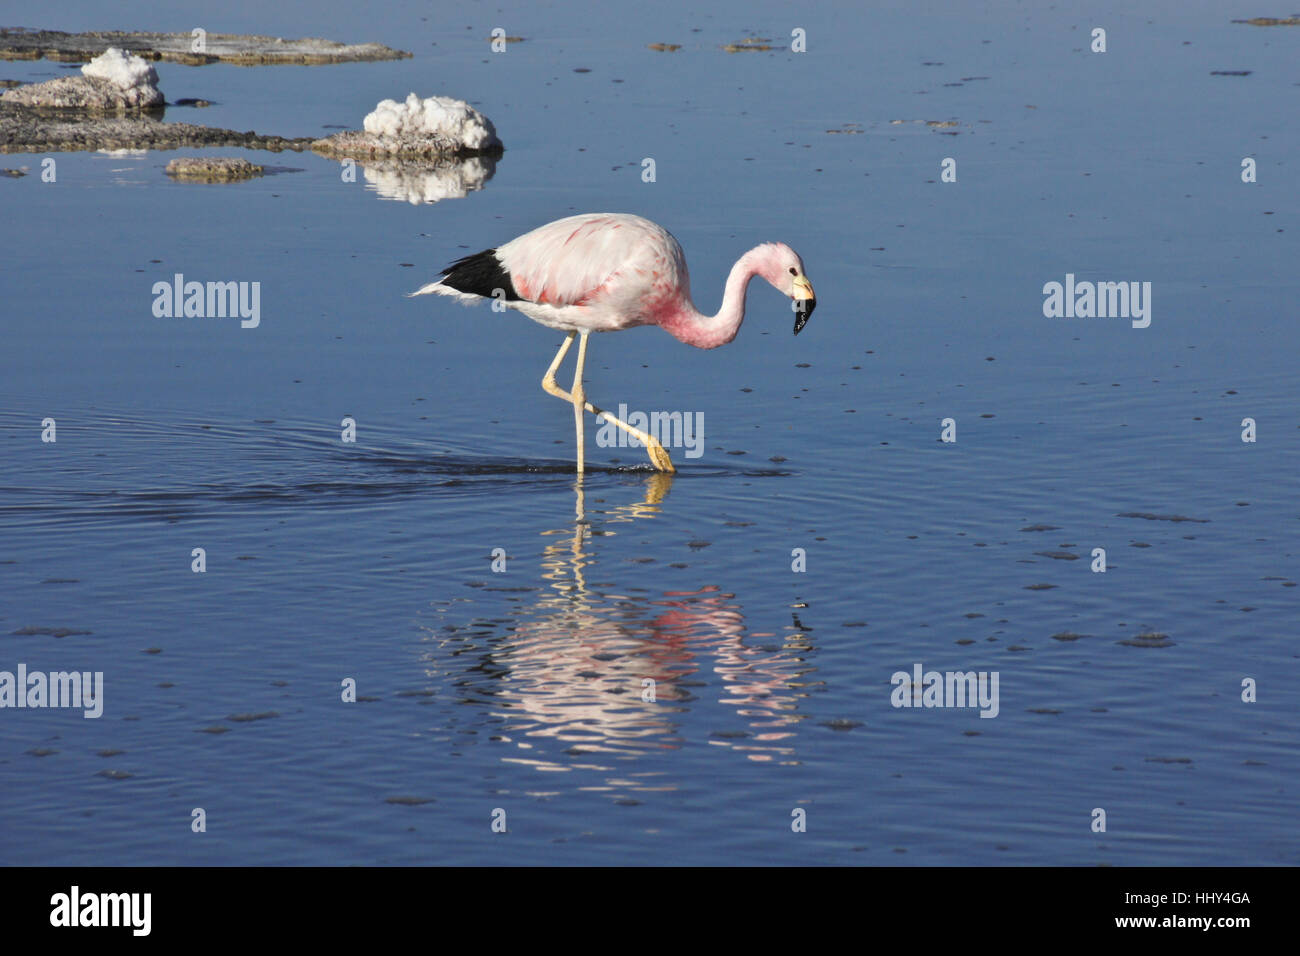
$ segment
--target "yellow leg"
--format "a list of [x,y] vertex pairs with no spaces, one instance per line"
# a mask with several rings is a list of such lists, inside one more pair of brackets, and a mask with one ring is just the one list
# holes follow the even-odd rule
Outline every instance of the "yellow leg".
[[577,472],[581,475],[584,470],[584,449],[585,439],[583,415],[585,400],[585,393],[582,381],[588,337],[589,332],[581,332],[574,380],[571,395],[574,411],[575,421],[577,456]]
[[[559,386],[555,379],[555,373],[571,345],[574,338],[578,333],[570,331],[542,379],[542,387],[547,393],[573,404],[575,408],[575,417],[581,418],[579,408],[584,408],[601,419],[610,423],[638,439],[646,449],[652,464],[660,471],[674,474],[675,470],[668,453],[657,440],[645,432],[632,426],[606,411],[585,400],[585,390],[581,389],[582,366],[585,356],[586,333],[584,333],[579,352],[579,369],[575,381],[575,392],[582,391],[581,395],[576,397]],[[581,468],[583,433],[579,422],[578,429],[580,472]]]
[[645,432],[628,424],[607,411],[599,408],[588,402],[584,407],[599,418],[612,424],[641,441],[645,448],[652,463],[660,472],[675,473],[675,468],[672,463],[669,454],[659,441]]
[[555,357],[545,373],[541,384],[543,389],[549,394],[571,401],[571,396],[557,385],[554,374],[568,350],[576,334],[571,331],[561,345]]

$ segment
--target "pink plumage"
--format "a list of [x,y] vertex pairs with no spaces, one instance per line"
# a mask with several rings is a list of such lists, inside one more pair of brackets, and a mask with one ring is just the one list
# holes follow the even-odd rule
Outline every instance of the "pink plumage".
[[[459,260],[444,270],[442,277],[411,294],[441,294],[469,304],[485,298],[499,300],[543,325],[570,333],[542,383],[548,392],[573,401],[578,425],[578,471],[583,471],[581,412],[584,407],[626,429],[647,444],[653,462],[663,470],[673,470],[663,447],[609,414],[584,403],[581,380],[587,334],[655,324],[686,344],[709,349],[731,342],[743,321],[747,285],[757,275],[795,301],[794,333],[799,334],[817,304],[799,256],[785,243],[766,243],[749,250],[734,264],[726,281],[721,307],[713,317],[700,313],[691,302],[689,274],[681,246],[667,230],[652,221],[629,214],[603,213],[572,216],[549,223],[497,247]],[[555,387],[553,374],[576,334],[582,335],[573,393]]]
[[[652,221],[629,214],[603,213],[572,216],[543,225],[494,249],[466,258],[446,270],[442,278],[417,290],[413,295],[433,293],[452,296],[469,303],[505,293],[505,303],[548,327],[577,332],[614,331],[641,325],[659,325],[685,343],[708,349],[731,341],[743,320],[745,286],[756,274],[801,303],[800,315],[805,322],[815,305],[799,256],[785,244],[769,243],[752,249],[736,263],[727,281],[722,308],[715,317],[700,315],[691,301],[689,273],[681,246],[672,234]],[[490,283],[499,278],[483,260],[490,257],[508,282]]]

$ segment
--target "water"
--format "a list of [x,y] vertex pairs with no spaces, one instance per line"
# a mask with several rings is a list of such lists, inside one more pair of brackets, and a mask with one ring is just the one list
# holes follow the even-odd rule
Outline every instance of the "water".
[[[167,98],[204,97],[217,105],[167,117],[287,136],[321,135],[410,90],[467,97],[493,119],[508,149],[483,189],[431,205],[391,201],[314,154],[251,154],[280,173],[233,187],[173,183],[161,171],[170,155],[58,154],[56,184],[40,182],[40,156],[4,156],[34,174],[1,184],[4,346],[0,373],[0,669],[103,671],[105,713],[6,709],[0,722],[0,799],[5,863],[437,863],[1296,864],[1296,519],[1294,123],[1296,29],[1230,24],[1260,11],[1100,5],[1092,12],[875,8],[693,10],[675,2],[613,14],[604,6],[370,10],[343,5],[315,24],[251,3],[223,13],[222,30],[381,41],[417,54],[402,62],[303,68],[157,67]],[[699,306],[712,312],[732,261],[756,242],[779,238],[800,251],[818,293],[819,311],[796,340],[784,299],[757,282],[739,338],[721,351],[695,352],[652,328],[592,339],[586,389],[597,405],[704,414],[703,453],[670,478],[648,472],[641,449],[587,447],[593,470],[574,481],[572,411],[537,387],[559,337],[520,316],[403,297],[447,262],[569,213],[610,209],[653,217],[683,241]],[[1152,322],[1044,318],[1042,285],[1065,277],[1152,282]],[[153,318],[153,283],[185,278],[261,282],[261,321]],[[998,672],[1000,710],[892,708],[891,674],[923,669]],[[8,17],[30,26],[188,30],[207,21],[199,6],[107,23],[89,5],[73,4],[52,24],[36,6]],[[29,81],[63,74],[60,63],[4,62],[0,75]],[[717,47],[749,36],[772,37],[776,52],[727,54]],[[496,25],[529,39],[493,56],[485,39]],[[1108,29],[1108,53],[1088,52],[1092,27]],[[808,53],[787,52],[793,27],[807,29]],[[1244,156],[1258,160],[1258,183],[1240,181]],[[939,182],[944,157],[957,159],[957,183]],[[1259,681],[1258,703],[1241,702],[1243,678]],[[939,441],[943,418],[956,420],[956,444]],[[57,443],[39,441],[45,417],[57,421]]]

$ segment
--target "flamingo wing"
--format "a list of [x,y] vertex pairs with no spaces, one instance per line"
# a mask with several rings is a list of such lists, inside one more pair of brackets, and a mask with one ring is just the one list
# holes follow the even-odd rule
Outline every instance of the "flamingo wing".
[[657,223],[629,214],[604,213],[578,215],[550,222],[496,248],[466,257],[448,266],[441,278],[412,294],[433,292],[455,296],[468,303],[480,297],[503,297],[506,303],[544,324],[560,328],[610,330],[654,321],[656,310],[689,298],[689,279],[682,251],[675,238]]
[[621,279],[631,290],[648,291],[656,278],[674,280],[686,271],[680,247],[670,233],[651,221],[636,216],[609,213],[572,216],[544,225],[499,247],[495,252],[521,299],[557,307],[585,305],[596,299],[616,297],[616,280]]

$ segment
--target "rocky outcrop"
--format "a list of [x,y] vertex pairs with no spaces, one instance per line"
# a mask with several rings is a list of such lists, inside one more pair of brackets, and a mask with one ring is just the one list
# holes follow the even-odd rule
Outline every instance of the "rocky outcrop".
[[225,157],[180,157],[170,161],[164,170],[168,175],[181,180],[208,183],[241,181],[263,175],[264,167],[241,158]]
[[69,76],[34,84],[23,85],[0,92],[0,102],[27,107],[59,109],[74,109],[93,112],[135,112],[164,106],[164,97],[158,87],[158,74],[144,59],[115,48],[111,48],[82,67],[83,76]]
[[0,153],[80,151],[106,149],[146,149],[167,150],[209,147],[235,147],[279,152],[283,150],[304,151],[311,147],[313,140],[309,138],[290,139],[282,137],[181,123],[165,123],[146,115],[106,117],[68,111],[65,116],[54,115],[54,111],[41,111],[12,106],[0,102]]
[[268,36],[203,33],[200,51],[195,49],[200,38],[192,33],[163,33],[104,31],[77,33],[46,30],[0,29],[0,59],[47,59],[59,61],[77,61],[90,59],[113,47],[150,59],[197,65],[220,62],[248,65],[277,64],[323,64],[408,58],[412,54],[374,43],[347,44],[316,38],[289,40]]
[[312,143],[313,150],[327,156],[360,160],[383,159],[411,159],[501,154],[503,147],[490,120],[466,102],[448,97],[434,96],[422,99],[412,92],[403,103],[385,99],[364,119],[362,131],[346,131]]

